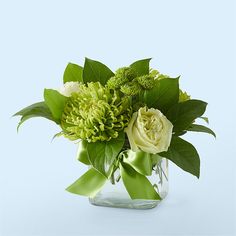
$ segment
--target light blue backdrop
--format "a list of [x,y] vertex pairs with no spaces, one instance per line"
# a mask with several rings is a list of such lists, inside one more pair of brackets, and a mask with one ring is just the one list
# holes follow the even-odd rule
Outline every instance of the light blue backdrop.
[[[0,236],[34,236],[120,235],[234,235],[233,224],[236,220],[235,215],[235,168],[236,162],[235,143],[235,53],[235,7],[232,1],[208,1],[204,0],[192,1],[153,1],[149,0],[91,1],[15,1],[0,1],[0,78],[1,84],[0,141]],[[87,169],[75,160],[76,145],[61,138],[51,143],[51,138],[59,129],[54,124],[42,119],[35,119],[25,123],[17,136],[16,129],[17,119],[10,116],[24,106],[42,100],[43,87],[54,88],[60,87],[64,68],[68,62],[82,63],[85,56],[102,61],[114,69],[146,57],[153,57],[151,65],[162,72],[175,76],[181,75],[181,84],[193,97],[208,101],[209,105],[207,114],[210,118],[210,124],[217,134],[216,140],[210,136],[203,134],[188,135],[186,138],[195,144],[201,156],[201,176],[200,180],[178,169],[174,164],[170,164],[170,192],[168,198],[156,209],[144,211],[102,208],[89,205],[86,198],[67,193],[64,189]]]

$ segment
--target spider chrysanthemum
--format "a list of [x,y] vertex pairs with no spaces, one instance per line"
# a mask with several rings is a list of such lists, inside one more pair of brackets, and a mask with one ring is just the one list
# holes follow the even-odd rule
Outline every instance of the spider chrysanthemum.
[[63,130],[63,135],[71,140],[85,139],[89,142],[104,141],[109,141],[110,139],[118,137],[119,132],[123,130],[127,126],[132,114],[132,111],[130,99],[126,97],[121,98],[118,91],[111,90],[107,87],[102,86],[99,82],[91,82],[86,85],[81,85],[79,93],[73,93],[71,97],[67,101],[62,117],[62,121],[61,125]]

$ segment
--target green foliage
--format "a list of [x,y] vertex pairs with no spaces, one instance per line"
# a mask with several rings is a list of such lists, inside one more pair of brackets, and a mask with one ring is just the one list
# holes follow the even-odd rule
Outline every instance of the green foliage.
[[139,60],[131,64],[130,67],[136,71],[138,77],[139,76],[145,75],[149,74],[149,65],[151,58],[147,58],[149,59],[145,59]]
[[86,58],[85,61],[83,72],[83,81],[84,83],[93,82],[99,82],[103,85],[105,85],[109,78],[110,78],[115,75],[114,74],[108,67],[100,62]]
[[158,164],[161,160],[162,158],[160,155],[156,154],[151,154],[152,164],[153,166]]
[[204,121],[208,124],[209,124],[209,119],[206,117],[198,117],[198,118],[203,120]]
[[216,136],[216,134],[209,128],[205,126],[196,124],[191,124],[190,127],[189,126],[187,130],[189,131],[198,132],[202,132],[210,134],[214,136],[215,138]]
[[145,90],[141,99],[148,107],[149,108],[156,108],[160,110],[165,114],[170,108],[178,103],[179,95],[179,78],[174,79],[170,78],[166,78],[159,80],[155,80],[155,84],[153,88],[150,90]]
[[63,79],[63,81],[64,83],[74,81],[83,82],[83,76],[82,78],[83,72],[83,67],[80,66],[72,63],[68,63],[68,64],[64,72]]
[[127,191],[132,199],[142,199],[157,200],[161,200],[161,198],[155,190],[154,188],[147,178],[147,177],[137,172],[129,165],[125,163],[121,163],[120,165],[121,177]]
[[95,196],[100,190],[102,188],[106,181],[107,180],[103,175],[93,168],[91,168],[83,175],[76,181],[66,189],[67,191],[72,193],[81,195],[91,197]]
[[62,95],[57,91],[52,89],[45,89],[44,92],[44,98],[45,102],[52,114],[54,120],[58,123],[60,123],[62,114],[64,110],[64,109],[67,99],[68,98]]
[[54,121],[53,117],[51,112],[45,103],[46,102],[39,102],[34,104],[33,104],[21,110],[15,114],[13,115],[16,116],[21,116],[20,122],[19,123],[17,127],[17,131],[18,130],[22,123],[27,120],[34,117],[41,117]]
[[93,167],[106,177],[109,178],[113,168],[113,164],[115,163],[116,159],[122,148],[124,144],[125,138],[124,134],[123,132],[119,134],[118,138],[114,139],[112,139],[109,141],[100,142],[92,143],[87,143],[87,151],[89,160]]
[[177,135],[188,128],[194,121],[196,118],[200,117],[204,114],[207,104],[207,103],[200,100],[187,100],[189,101],[182,102],[177,104],[170,109],[168,111],[166,115],[169,120],[171,121],[174,126],[173,130],[175,133]]
[[198,178],[199,178],[200,174],[200,160],[197,151],[193,145],[186,141],[178,137],[172,137],[172,140],[169,148],[167,152],[160,153],[159,155],[168,159],[175,163],[178,166],[185,171],[186,171],[194,175]]
[[[202,116],[206,109],[207,103],[199,100],[191,100],[189,95],[179,88],[179,78],[172,78],[149,68],[150,58],[136,61],[129,66],[120,68],[114,73],[105,65],[100,62],[86,58],[83,67],[72,63],[67,64],[63,77],[63,82],[81,82],[67,84],[62,92],[66,97],[54,89],[44,89],[44,102],[35,103],[14,114],[21,116],[18,128],[25,121],[33,117],[43,117],[57,123],[63,130],[55,136],[63,135],[71,140],[80,140],[77,155],[77,160],[92,167],[66,190],[72,193],[92,197],[99,192],[107,180],[111,178],[116,170],[120,169],[121,177],[127,191],[132,199],[139,199],[162,200],[146,176],[150,176],[155,165],[164,157],[174,162],[177,166],[199,178],[200,172],[200,160],[197,152],[193,145],[179,137],[189,131],[207,133],[216,136],[214,132],[206,126],[195,124],[195,120],[199,118],[205,120],[208,124],[208,118]],[[144,106],[151,108],[159,109],[173,125],[173,135],[168,151],[156,154],[151,154],[140,151],[136,152],[129,150],[130,146],[124,133],[124,129],[130,121],[133,112]]]

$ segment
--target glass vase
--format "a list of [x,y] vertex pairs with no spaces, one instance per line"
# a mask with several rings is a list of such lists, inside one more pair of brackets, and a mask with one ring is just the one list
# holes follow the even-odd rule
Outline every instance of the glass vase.
[[[119,169],[116,170],[114,177],[116,181],[109,181],[105,184],[101,190],[95,197],[89,198],[90,203],[94,205],[100,206],[113,207],[123,208],[142,209],[148,209],[156,207],[160,202],[160,200],[154,200],[138,199],[132,200],[127,192],[120,176]],[[162,158],[159,163],[154,166],[153,167],[152,175],[147,177],[154,187],[157,192],[163,200],[166,196],[168,192],[168,159]]]

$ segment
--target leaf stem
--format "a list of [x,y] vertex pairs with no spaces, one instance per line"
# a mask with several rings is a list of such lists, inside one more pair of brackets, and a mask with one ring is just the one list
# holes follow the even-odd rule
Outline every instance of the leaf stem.
[[111,175],[110,180],[112,185],[115,185],[115,181],[114,172],[114,170]]

